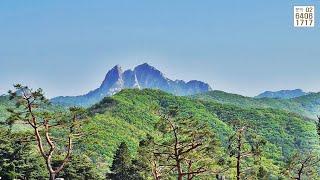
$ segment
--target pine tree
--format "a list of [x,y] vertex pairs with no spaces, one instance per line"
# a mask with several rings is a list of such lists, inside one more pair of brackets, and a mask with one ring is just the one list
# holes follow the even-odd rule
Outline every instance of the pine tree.
[[228,145],[228,149],[229,155],[235,159],[236,165],[235,164],[236,172],[236,180],[244,179],[253,178],[257,176],[263,177],[265,174],[263,167],[259,166],[260,162],[259,156],[260,157],[262,152],[262,148],[266,143],[266,141],[258,136],[238,119],[231,123],[233,124],[235,129],[235,133],[229,137]]
[[149,176],[156,180],[163,179],[169,179],[175,177],[179,180],[185,179],[189,180],[198,178],[202,179],[209,178],[209,180],[225,170],[225,166],[220,156],[218,142],[209,124],[203,121],[200,121],[192,116],[192,114],[181,112],[178,107],[170,107],[162,112],[162,117],[156,127],[160,134],[158,138],[153,138],[149,135],[145,140],[140,142],[140,144],[137,161],[140,161],[140,169],[145,178],[148,177],[147,173],[143,172],[144,169],[149,171]]
[[137,173],[136,172],[134,167],[131,162],[131,159],[128,147],[127,146],[123,141],[119,146],[114,156],[113,162],[111,168],[110,167],[111,172],[107,174],[107,179],[116,180],[137,180],[141,179]]
[[0,127],[0,176],[4,179],[45,179],[47,176],[45,170],[44,163],[40,163],[38,159],[41,158],[35,153],[31,144],[31,139],[29,138],[27,133],[20,133],[18,132],[14,133],[6,128]]
[[[72,157],[71,155],[71,161],[65,167],[58,175],[66,180],[72,180],[76,179],[78,180],[82,180],[95,179],[93,180],[103,179],[103,178],[99,176],[98,171],[97,173],[96,168],[92,162],[90,158],[83,154],[76,153],[73,153]],[[59,164],[62,162],[57,162],[55,163]]]
[[[80,124],[84,114],[84,110],[80,108],[72,107],[68,113],[58,113],[52,112],[46,109],[49,105],[49,101],[45,97],[42,89],[34,90],[16,83],[15,87],[15,91],[9,91],[10,99],[14,101],[17,107],[9,109],[10,115],[6,122],[10,126],[16,123],[21,123],[29,125],[30,128],[32,128],[39,154],[41,155],[45,162],[49,177],[50,180],[55,180],[57,174],[64,169],[65,165],[70,161],[74,139],[82,134],[78,132]],[[58,150],[65,151],[63,159],[60,164],[53,166],[54,156],[55,155],[59,154]],[[59,132],[59,138],[53,136],[53,132],[54,130]],[[56,141],[62,137],[66,138],[58,142]]]
[[155,180],[160,180],[162,176],[162,170],[159,163],[161,158],[155,154],[154,150],[156,149],[156,144],[155,146],[154,138],[149,134],[147,134],[146,138],[140,141],[136,160],[134,160],[134,164],[141,177],[144,179],[150,179],[151,177]]
[[318,154],[318,152],[312,152],[308,151],[310,152],[296,152],[289,160],[287,164],[287,168],[283,174],[292,179],[300,180],[305,179],[313,179],[320,176],[319,175],[316,168],[320,166],[320,158]]

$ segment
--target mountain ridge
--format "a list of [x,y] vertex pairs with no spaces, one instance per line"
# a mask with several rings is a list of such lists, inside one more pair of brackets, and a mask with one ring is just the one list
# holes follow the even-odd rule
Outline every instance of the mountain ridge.
[[207,101],[215,101],[224,104],[228,104],[233,105],[244,108],[265,108],[278,109],[296,113],[305,116],[309,118],[315,119],[320,113],[320,93],[309,93],[303,96],[287,99],[263,98],[246,97],[241,95],[228,93],[223,91],[219,91],[215,90],[216,91],[210,91],[200,94],[192,95],[191,98],[194,98]]
[[254,97],[257,98],[267,98],[284,99],[289,99],[298,97],[303,96],[308,94],[309,93],[305,92],[301,89],[295,89],[291,90],[287,90],[271,91],[266,91]]
[[100,87],[91,91],[86,94],[77,96],[59,96],[51,99],[52,103],[61,105],[66,106],[84,106],[86,107],[94,104],[98,102],[107,96],[111,96],[115,94],[123,89],[131,88],[144,89],[148,88],[153,89],[159,89],[166,92],[181,96],[190,95],[206,92],[212,90],[211,86],[204,82],[196,80],[185,81],[181,80],[172,80],[168,78],[159,70],[152,66],[147,63],[144,63],[137,66],[132,69],[134,70],[130,69],[123,71],[119,65],[114,66],[111,70],[108,71]]

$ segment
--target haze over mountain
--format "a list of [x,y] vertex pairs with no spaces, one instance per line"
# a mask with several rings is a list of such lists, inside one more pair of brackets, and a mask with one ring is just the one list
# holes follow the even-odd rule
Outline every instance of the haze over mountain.
[[303,96],[309,94],[300,89],[295,89],[293,90],[288,90],[272,91],[266,91],[262,93],[255,97],[258,98],[268,98],[285,99],[289,99],[298,97]]
[[136,66],[132,71],[131,69],[123,71],[121,67],[117,65],[110,70],[106,75],[100,87],[87,93],[88,94],[77,96],[61,96],[51,99],[51,103],[67,106],[88,106],[92,105],[96,103],[105,97],[113,95],[123,89],[130,88],[144,89],[146,88],[155,89],[159,89],[163,91],[171,93],[175,95],[183,96],[206,92],[212,90],[209,84],[199,81],[193,80],[186,82],[182,80],[172,80],[168,78],[160,71],[146,63]]

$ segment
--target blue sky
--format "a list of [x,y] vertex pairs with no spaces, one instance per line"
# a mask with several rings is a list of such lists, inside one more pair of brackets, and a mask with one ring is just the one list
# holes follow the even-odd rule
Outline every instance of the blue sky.
[[[76,95],[85,93],[99,86],[107,71],[118,63],[124,68],[131,68],[143,62],[148,62],[166,74],[169,78],[187,80],[196,79],[208,82],[213,88],[250,96],[255,95],[264,90],[272,90],[301,88],[307,91],[320,91],[320,11],[319,7],[320,1],[313,0],[305,1],[282,0],[256,1],[220,0],[222,1],[204,0],[199,1],[191,0],[72,0],[65,1],[61,0],[47,1],[39,0],[27,1],[1,0],[0,8],[0,94],[6,92],[14,83],[21,82],[33,87],[42,87],[49,97],[60,95]],[[297,29],[293,27],[292,20],[293,5],[306,5],[316,5],[316,27],[307,29]]]

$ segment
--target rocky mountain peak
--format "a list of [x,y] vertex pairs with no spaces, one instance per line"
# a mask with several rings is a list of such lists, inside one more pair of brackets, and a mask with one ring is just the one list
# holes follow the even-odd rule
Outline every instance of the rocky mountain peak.
[[[111,70],[108,71],[100,87],[84,95],[78,96],[61,97],[53,98],[51,101],[59,104],[78,105],[91,105],[99,101],[106,96],[110,96],[120,91],[125,88],[134,88],[145,89],[143,88],[159,89],[163,91],[177,95],[189,95],[206,92],[212,88],[206,83],[199,81],[194,80],[187,82],[180,80],[176,80],[174,81],[164,76],[162,72],[147,63],[142,64],[137,66],[132,70],[127,70],[123,72],[122,68],[118,65],[114,66]],[[71,103],[76,102],[75,104]]]
[[100,88],[105,89],[110,88],[113,84],[122,79],[122,75],[123,73],[122,68],[118,65],[114,66],[111,70],[109,70],[104,79],[104,80],[101,85]]
[[155,76],[159,76],[163,77],[164,76],[163,73],[154,67],[148,64],[148,63],[144,63],[140,65],[139,65],[134,68],[134,71],[137,75],[137,73],[140,74],[147,74]]

